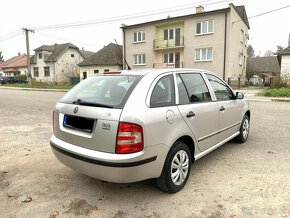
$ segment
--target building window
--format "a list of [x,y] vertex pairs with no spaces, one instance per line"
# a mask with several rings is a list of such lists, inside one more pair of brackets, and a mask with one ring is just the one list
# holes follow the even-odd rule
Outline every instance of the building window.
[[94,70],[94,74],[100,73],[99,72],[99,70]]
[[74,58],[74,54],[71,54],[71,57]]
[[242,66],[244,61],[244,57],[242,53],[239,53],[239,65],[241,65]]
[[83,79],[86,79],[87,77],[87,72],[83,72]]
[[180,36],[180,28],[171,28],[169,29],[165,29],[164,32],[164,40],[169,40],[173,39],[177,37],[179,38]]
[[38,53],[38,58],[41,59],[42,59],[42,53]]
[[39,77],[39,71],[38,67],[34,67],[33,69],[34,75],[34,77]]
[[111,70],[107,69],[104,69],[104,72],[109,72]]
[[134,32],[134,43],[140,42],[144,42],[145,40],[145,32],[143,31],[137,31],[139,32]]
[[163,55],[164,59],[164,63],[174,63],[174,53],[166,53]]
[[197,22],[196,25],[196,35],[198,35],[209,34],[214,32],[214,21],[212,20],[208,20],[210,21],[205,21]]
[[245,31],[241,30],[240,35],[240,42],[243,43],[244,43],[244,32]]
[[48,67],[44,67],[44,75],[45,77],[49,77],[50,75],[50,68]]
[[213,48],[204,48],[202,49],[196,49],[195,52],[195,60],[196,62],[203,61],[212,61],[213,59]]
[[134,55],[133,56],[133,65],[145,65],[146,61],[145,56],[145,54],[136,54]]

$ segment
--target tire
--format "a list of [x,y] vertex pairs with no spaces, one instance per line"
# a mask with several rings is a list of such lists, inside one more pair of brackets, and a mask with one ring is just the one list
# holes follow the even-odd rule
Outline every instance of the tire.
[[240,134],[236,137],[236,141],[239,143],[243,143],[247,141],[249,135],[250,125],[250,120],[248,116],[249,115],[244,115],[240,128]]
[[[181,190],[185,185],[188,179],[190,173],[191,167],[191,155],[190,151],[188,147],[185,143],[178,141],[174,143],[174,144],[170,150],[166,158],[161,175],[157,180],[157,184],[160,189],[166,192],[173,193],[175,193]],[[179,161],[182,160],[182,162]]]

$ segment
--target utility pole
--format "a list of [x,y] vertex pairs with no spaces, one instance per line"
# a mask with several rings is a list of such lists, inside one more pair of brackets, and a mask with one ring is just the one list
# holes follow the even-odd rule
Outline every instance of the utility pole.
[[34,30],[26,28],[22,28],[22,29],[25,33],[26,37],[26,43],[27,55],[27,59],[28,75],[28,83],[30,87],[32,84],[31,68],[30,61],[30,55],[29,40],[29,32],[35,33],[34,32]]

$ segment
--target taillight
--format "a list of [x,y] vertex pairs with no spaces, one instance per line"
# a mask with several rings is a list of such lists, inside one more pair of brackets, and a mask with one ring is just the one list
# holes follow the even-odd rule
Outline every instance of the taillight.
[[143,142],[143,131],[141,126],[136,124],[123,122],[119,122],[118,130],[116,142],[116,153],[119,154],[126,154],[138,152],[143,150],[144,145]]

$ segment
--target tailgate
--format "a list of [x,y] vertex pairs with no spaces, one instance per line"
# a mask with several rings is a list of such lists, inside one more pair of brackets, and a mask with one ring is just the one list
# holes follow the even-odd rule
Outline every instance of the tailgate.
[[62,103],[58,103],[54,112],[54,135],[58,138],[64,141],[72,144],[81,147],[98,151],[114,153],[115,151],[116,136],[117,132],[120,115],[121,115],[122,109],[117,109],[97,107],[86,106]]

